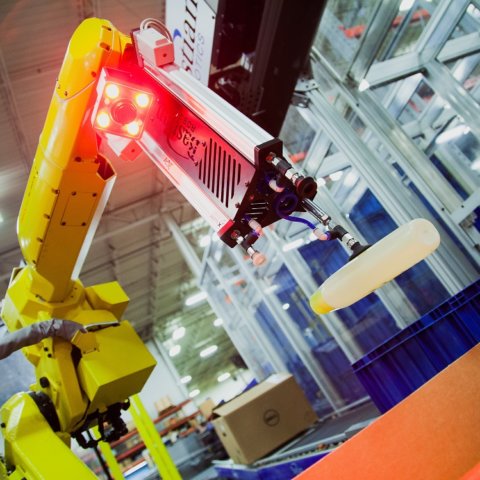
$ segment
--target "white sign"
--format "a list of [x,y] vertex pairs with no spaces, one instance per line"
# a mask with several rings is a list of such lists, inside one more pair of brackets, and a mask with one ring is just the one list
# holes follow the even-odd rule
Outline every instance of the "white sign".
[[167,0],[166,5],[166,19],[167,27],[171,33],[174,41],[175,57],[175,63],[190,73],[197,79],[206,85],[208,85],[211,61],[215,22],[215,13],[207,4],[205,0]]

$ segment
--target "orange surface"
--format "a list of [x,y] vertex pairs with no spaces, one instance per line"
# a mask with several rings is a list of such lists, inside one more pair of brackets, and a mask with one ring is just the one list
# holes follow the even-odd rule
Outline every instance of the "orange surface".
[[480,461],[480,344],[463,356],[373,423],[323,459],[295,478],[302,480],[459,480],[470,471],[474,470],[462,480],[480,479],[479,471],[474,468]]
[[463,480],[480,480],[480,463],[479,463],[471,470],[464,476],[460,479]]

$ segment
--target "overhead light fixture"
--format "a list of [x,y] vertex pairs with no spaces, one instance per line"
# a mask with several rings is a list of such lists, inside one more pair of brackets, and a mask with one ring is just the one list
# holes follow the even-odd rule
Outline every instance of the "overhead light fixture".
[[362,92],[368,89],[370,86],[369,82],[365,79],[362,79],[359,84],[358,86],[358,90],[361,92]]
[[282,251],[285,252],[296,249],[303,245],[305,242],[306,241],[302,238],[299,238],[283,245],[282,247]]
[[173,332],[172,336],[173,340],[178,340],[182,338],[185,334],[186,330],[185,327],[181,326],[181,327],[176,328]]
[[455,127],[445,131],[438,135],[438,136],[435,140],[435,144],[441,144],[446,143],[470,132],[470,127],[463,125],[459,125]]
[[222,251],[221,249],[217,249],[214,254],[214,258],[217,263],[219,263],[221,261],[222,255]]
[[190,382],[192,379],[193,378],[189,375],[185,376],[180,379],[180,381],[182,384],[186,384]]
[[290,308],[290,304],[289,303],[285,303],[282,305],[282,309],[284,310],[288,310]]
[[334,172],[329,175],[329,176],[332,181],[336,181],[340,180],[340,179],[343,175],[343,171],[339,170],[341,171]]
[[316,179],[316,182],[318,186],[322,186],[326,185],[326,182],[324,178],[322,177],[320,177]]
[[215,327],[219,327],[223,325],[223,323],[224,323],[222,318],[216,318],[213,323],[213,324]]
[[277,284],[272,284],[264,290],[264,294],[270,294],[276,291],[279,287],[279,285]]
[[218,346],[216,345],[211,345],[200,352],[200,356],[203,358],[209,357],[210,356],[215,353],[218,349]]
[[231,377],[231,374],[228,372],[226,372],[218,376],[217,381],[220,383],[226,380]]
[[200,394],[200,390],[199,389],[195,389],[193,390],[189,393],[189,397],[192,398],[193,398],[199,395]]
[[172,357],[173,357],[179,354],[181,350],[181,346],[179,345],[174,345],[174,346],[170,348],[169,352],[169,356]]
[[4,219],[3,215],[0,213],[0,223],[3,223]]
[[203,291],[200,291],[187,298],[185,301],[185,305],[187,306],[191,306],[201,302],[207,298],[207,293]]
[[201,236],[198,243],[200,247],[205,248],[211,243],[211,235],[209,234],[207,235]]
[[399,7],[399,11],[404,12],[410,10],[414,4],[415,0],[402,0],[402,1]]
[[343,181],[344,185],[348,187],[352,187],[356,183],[358,179],[358,175],[355,173],[351,171],[349,172],[348,172]]

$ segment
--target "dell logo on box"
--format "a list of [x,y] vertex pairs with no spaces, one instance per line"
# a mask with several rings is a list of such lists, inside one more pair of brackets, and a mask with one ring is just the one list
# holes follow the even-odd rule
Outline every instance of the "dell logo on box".
[[277,425],[280,421],[280,416],[278,411],[273,409],[266,410],[263,416],[264,423],[272,427]]

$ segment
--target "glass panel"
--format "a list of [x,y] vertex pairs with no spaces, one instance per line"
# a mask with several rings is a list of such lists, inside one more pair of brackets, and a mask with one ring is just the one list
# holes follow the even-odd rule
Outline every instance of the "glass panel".
[[[372,294],[348,308],[341,309],[336,312],[345,326],[350,331],[357,343],[365,353],[376,347],[399,330],[393,319],[375,294]],[[310,268],[314,278],[318,284],[322,283],[332,274],[344,265],[348,259],[348,255],[338,242],[312,242],[299,250]]]
[[337,72],[342,77],[346,74],[353,59],[361,43],[361,39],[366,30],[376,3],[373,1],[361,0],[354,2],[350,0],[330,0],[323,15],[314,45],[322,55]]
[[[354,375],[348,359],[334,340],[328,333],[318,318],[312,311],[305,296],[300,291],[292,276],[286,267],[282,266],[275,277],[275,281],[280,287],[275,293],[292,320],[296,325],[310,347],[313,355],[320,364],[336,388],[347,404],[351,403],[365,396],[365,392]],[[321,243],[313,241],[310,245]],[[300,248],[300,253],[305,257]]]
[[290,155],[289,159],[291,163],[298,163],[305,159],[316,133],[307,122],[299,113],[297,108],[293,106],[290,106],[287,112],[286,118],[279,136],[283,141],[284,145],[288,151]]
[[434,95],[434,92],[425,80],[423,74],[415,74],[406,78],[381,87],[370,89],[381,100],[383,105],[394,118],[397,118],[403,124],[418,120],[428,107]]
[[[244,315],[239,315],[236,308],[231,305],[232,300],[228,298],[224,290],[218,284],[210,270],[208,268],[203,278],[202,288],[207,291],[210,299],[219,311],[218,313],[225,313],[222,317],[225,329],[236,348],[251,370],[257,380],[263,380],[275,371],[261,344],[247,324]],[[179,370],[180,375],[185,373],[181,370]],[[196,362],[199,363],[198,356]]]
[[480,77],[480,52],[454,61],[446,63],[446,65],[451,71],[453,76],[457,81],[467,91],[478,101],[480,100],[480,89],[478,88]]
[[425,110],[434,96],[434,92],[424,80],[421,80],[418,85],[414,93],[410,99],[405,105],[398,118],[399,122],[403,124],[416,120]]
[[467,9],[461,20],[460,20],[450,38],[451,39],[460,37],[472,33],[480,31],[480,11],[472,2],[467,8]]
[[[375,95],[380,99],[391,115],[397,118],[405,131],[425,153],[430,159],[433,164],[448,181],[459,195],[464,199],[472,194],[474,190],[480,186],[480,145],[478,139],[471,133],[469,128],[453,110],[448,102],[436,93],[421,74],[417,74],[383,87],[372,89]],[[465,80],[472,84],[476,76],[470,76],[471,80]]]
[[298,355],[294,352],[288,339],[278,327],[275,320],[266,306],[262,301],[257,308],[256,317],[260,325],[287,367],[289,372],[293,374],[314,409],[320,417],[332,412],[332,408],[330,404],[322,394],[313,378],[302,362]]
[[399,11],[397,16],[392,23],[392,25],[377,55],[376,61],[381,61],[408,53],[414,51],[416,44],[422,33],[432,16],[434,10],[439,3],[439,0],[431,1],[422,1],[402,0],[399,7]]

